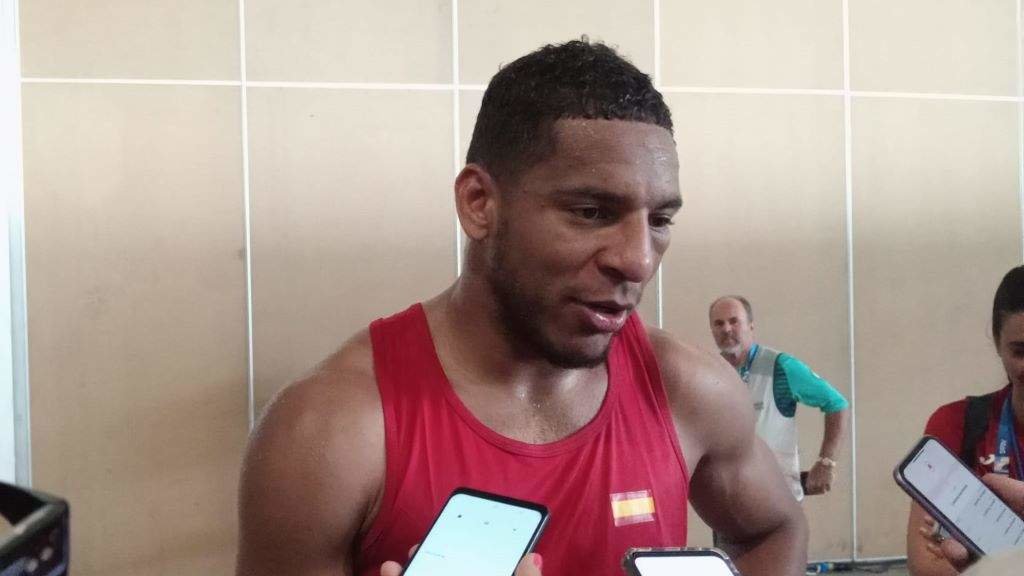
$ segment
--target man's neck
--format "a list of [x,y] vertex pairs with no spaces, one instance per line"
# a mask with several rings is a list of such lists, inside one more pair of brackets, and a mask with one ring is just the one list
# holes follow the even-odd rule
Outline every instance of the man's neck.
[[463,274],[448,290],[425,304],[439,356],[451,380],[512,388],[524,391],[528,389],[550,393],[586,382],[604,381],[607,371],[604,364],[592,368],[570,369],[555,366],[535,353],[514,342],[501,322],[497,304],[485,280],[473,274]]
[[502,324],[492,297],[475,285],[473,277],[464,275],[448,290],[424,304],[434,346],[445,374],[453,390],[469,411],[486,426],[501,435],[532,444],[542,444],[559,440],[579,430],[599,412],[608,388],[608,373],[605,364],[585,369],[559,368],[534,354],[516,347]]

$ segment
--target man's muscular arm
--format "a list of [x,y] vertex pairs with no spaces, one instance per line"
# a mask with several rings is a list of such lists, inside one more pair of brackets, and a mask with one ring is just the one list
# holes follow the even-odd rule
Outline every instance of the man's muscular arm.
[[651,329],[651,340],[657,354],[681,446],[691,472],[690,499],[699,515],[728,543],[727,549],[744,575],[752,576],[803,575],[806,566],[807,526],[801,509],[787,487],[774,456],[754,432],[754,416],[749,394],[731,366],[719,358],[680,343],[663,331]]
[[368,337],[363,332],[317,369],[315,374],[288,387],[274,399],[252,435],[243,466],[239,496],[239,546],[236,576],[352,576],[354,543],[372,519],[384,478],[385,460],[383,418],[374,376]]

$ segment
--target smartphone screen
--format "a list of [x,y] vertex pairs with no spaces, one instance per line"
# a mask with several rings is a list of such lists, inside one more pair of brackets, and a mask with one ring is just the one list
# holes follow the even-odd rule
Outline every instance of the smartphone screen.
[[677,549],[673,550],[661,549],[632,551],[627,554],[627,566],[631,567],[631,573],[640,576],[678,576],[684,574],[688,576],[733,576],[737,574],[723,553],[716,550],[704,549]]
[[909,488],[908,492],[920,502],[924,508],[934,516],[950,530],[954,528],[971,541],[963,543],[969,547],[974,546],[980,553],[989,554],[1024,545],[1024,521],[993,492],[947,448],[934,438],[926,437],[898,468],[897,481]]
[[468,489],[460,488],[451,495],[404,572],[403,576],[512,576],[521,558],[531,550],[539,536],[547,517],[547,510],[543,506]]

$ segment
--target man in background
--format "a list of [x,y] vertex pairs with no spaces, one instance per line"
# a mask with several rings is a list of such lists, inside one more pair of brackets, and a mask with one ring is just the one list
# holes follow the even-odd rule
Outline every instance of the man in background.
[[824,494],[830,490],[835,479],[837,453],[848,421],[848,402],[837,390],[797,358],[755,342],[753,312],[749,301],[742,296],[730,295],[718,298],[710,305],[709,316],[711,332],[722,355],[737,371],[750,392],[756,416],[756,432],[774,452],[792,493],[797,500],[802,500],[805,490],[802,486],[795,415],[798,403],[818,408],[824,413],[824,433],[818,457],[806,476],[806,495]]

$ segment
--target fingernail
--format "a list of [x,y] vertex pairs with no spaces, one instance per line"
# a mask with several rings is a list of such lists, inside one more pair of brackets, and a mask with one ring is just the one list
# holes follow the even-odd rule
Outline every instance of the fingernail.
[[536,568],[541,569],[542,569],[543,563],[543,562],[542,558],[540,554],[534,554],[532,559],[534,564]]

